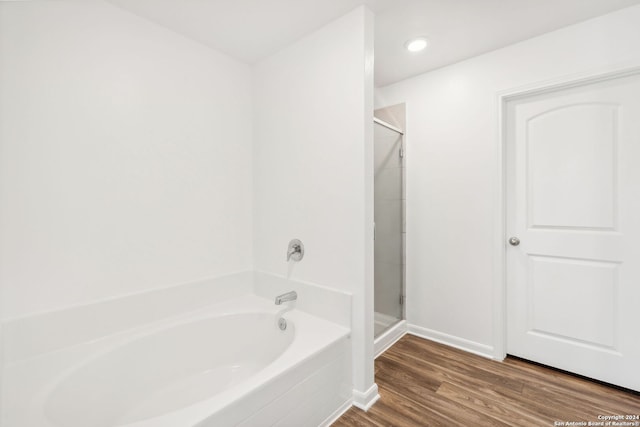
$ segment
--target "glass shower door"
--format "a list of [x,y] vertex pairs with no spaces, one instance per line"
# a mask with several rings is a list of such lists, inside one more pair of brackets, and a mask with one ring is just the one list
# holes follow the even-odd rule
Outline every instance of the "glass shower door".
[[374,213],[375,229],[374,282],[375,336],[378,336],[403,318],[403,272],[404,268],[403,245],[403,157],[402,134],[376,122],[374,128]]

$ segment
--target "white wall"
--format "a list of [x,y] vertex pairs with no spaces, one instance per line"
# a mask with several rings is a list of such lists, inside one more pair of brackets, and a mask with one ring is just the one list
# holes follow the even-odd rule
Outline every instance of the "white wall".
[[0,236],[0,282],[2,289],[2,315],[5,319],[252,268],[251,68],[102,1],[59,1],[51,2],[4,2],[0,3]]
[[494,271],[494,219],[500,212],[495,207],[498,190],[498,92],[566,76],[640,64],[640,6],[636,6],[554,32],[380,89],[376,94],[376,107],[407,102],[407,317],[415,332],[490,355],[500,340],[493,331],[494,283],[499,280],[500,271]]
[[354,293],[353,309],[354,379],[356,391],[363,392],[373,386],[373,344],[372,245],[373,161],[372,140],[373,98],[372,67],[373,30],[371,12],[361,7],[258,64],[254,71],[255,99],[254,130],[254,260],[256,269],[284,276],[290,271],[285,257],[289,239],[301,238],[306,250],[304,259],[292,267],[290,277]]

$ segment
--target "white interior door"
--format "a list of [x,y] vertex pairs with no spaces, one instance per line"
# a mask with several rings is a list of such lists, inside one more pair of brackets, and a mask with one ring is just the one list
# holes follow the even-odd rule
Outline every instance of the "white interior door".
[[640,75],[632,75],[556,90],[511,100],[506,104],[507,202],[507,237],[520,239],[507,244],[507,353],[632,389],[640,391]]

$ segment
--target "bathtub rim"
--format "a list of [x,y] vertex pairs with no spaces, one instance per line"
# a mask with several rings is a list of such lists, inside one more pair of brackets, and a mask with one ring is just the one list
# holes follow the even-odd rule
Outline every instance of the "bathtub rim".
[[[192,318],[181,319],[165,327],[154,328],[152,331],[144,332],[139,331],[118,344],[106,347],[92,354],[76,365],[72,366],[67,369],[62,371],[45,386],[42,390],[42,397],[44,400],[37,403],[38,407],[42,409],[42,414],[45,420],[55,426],[64,427],[64,424],[59,424],[53,421],[51,416],[47,415],[48,409],[49,399],[54,392],[68,379],[84,368],[106,357],[111,353],[135,343],[188,325],[215,319],[242,317],[246,315],[266,315],[264,321],[270,321],[278,318],[278,313],[273,314],[271,310],[263,310],[261,311],[257,310],[238,311],[221,313],[209,313],[203,316],[199,316]],[[292,321],[291,339],[278,356],[262,367],[250,377],[228,388],[230,389],[246,381],[273,363],[291,346],[296,338],[297,329]],[[199,400],[180,408],[157,415],[159,416],[168,413],[181,410],[199,402]],[[125,426],[131,423],[117,424]],[[274,320],[274,327],[277,327]]]
[[[323,349],[345,338],[349,338],[351,333],[350,329],[293,308],[282,316],[294,324],[294,338],[281,355],[254,375],[224,391],[225,399],[217,394],[181,408],[149,418],[124,424],[118,424],[113,427],[150,427],[166,418],[179,414],[188,418],[180,421],[194,425],[230,405],[250,392],[266,385],[290,369],[295,369]],[[46,402],[55,388],[76,371],[109,353],[128,344],[168,329],[213,318],[254,313],[274,315],[274,324],[278,313],[282,312],[282,307],[273,305],[271,301],[256,295],[244,295],[224,302],[143,325],[112,335],[97,338],[89,342],[75,345],[70,347],[85,346],[102,340],[113,340],[113,342],[80,358],[79,362],[53,375],[32,395],[28,420],[35,422],[35,426],[60,427],[64,426],[53,422],[45,413]],[[303,337],[304,333],[316,327],[331,338],[321,346],[310,336]],[[310,348],[303,348],[311,344]]]

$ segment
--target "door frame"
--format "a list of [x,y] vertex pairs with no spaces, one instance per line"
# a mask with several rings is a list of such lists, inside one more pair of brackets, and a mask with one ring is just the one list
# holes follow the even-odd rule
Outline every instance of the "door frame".
[[497,134],[498,138],[497,157],[496,191],[494,198],[494,225],[493,262],[494,279],[493,292],[493,358],[497,360],[504,360],[507,355],[507,288],[506,277],[507,265],[506,261],[507,187],[507,162],[506,151],[508,142],[506,128],[508,117],[506,107],[508,102],[518,99],[619,78],[640,74],[640,64],[610,67],[589,72],[565,76],[559,78],[497,92],[498,123]]

